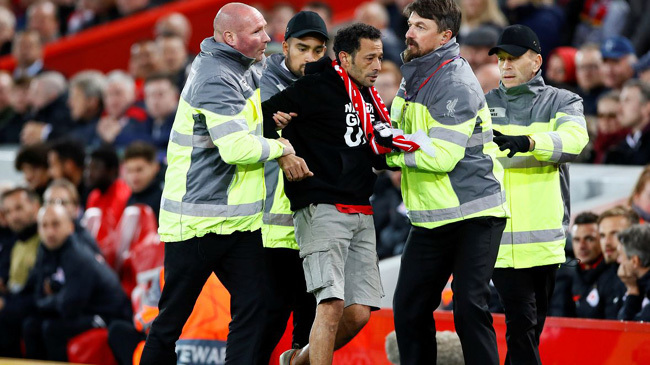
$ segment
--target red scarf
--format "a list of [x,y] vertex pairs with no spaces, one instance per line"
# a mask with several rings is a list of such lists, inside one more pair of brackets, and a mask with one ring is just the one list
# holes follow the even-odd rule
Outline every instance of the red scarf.
[[375,137],[375,133],[378,133],[383,139],[392,137],[392,146],[406,152],[414,152],[420,148],[419,144],[408,140],[402,135],[393,135],[391,128],[391,122],[387,108],[373,85],[369,88],[374,108],[379,111],[380,119],[375,121],[374,126],[371,117],[365,107],[365,102],[358,88],[355,83],[351,81],[346,71],[334,60],[331,64],[343,80],[347,91],[357,114],[360,125],[364,132],[374,153],[379,155],[392,152],[391,148],[380,145]]

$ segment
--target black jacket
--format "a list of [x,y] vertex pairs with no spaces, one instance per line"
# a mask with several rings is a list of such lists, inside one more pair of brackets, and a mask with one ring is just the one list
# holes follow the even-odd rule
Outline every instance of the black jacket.
[[641,295],[627,295],[624,303],[619,313],[618,319],[623,320],[629,320],[649,322],[650,320],[650,305],[646,305],[650,299],[650,271],[637,281],[638,288]]
[[159,171],[152,181],[149,186],[142,191],[137,193],[133,192],[132,193],[127,203],[127,206],[131,206],[137,204],[144,204],[150,206],[157,217],[159,216],[162,193],[164,183],[166,168],[162,165]]
[[[59,249],[51,251],[42,246],[37,264],[35,297],[37,307],[40,313],[47,316],[58,316],[64,318],[73,318],[83,315],[98,315],[107,323],[115,319],[130,320],[132,315],[130,302],[123,290],[117,276],[105,263],[97,261],[91,250],[69,237]],[[48,296],[44,292],[44,284],[47,278],[54,293]]]
[[[325,57],[318,61],[308,64],[305,71],[306,75],[262,104],[264,117],[265,137],[278,138],[272,116],[275,111],[294,112],[298,114],[282,132],[282,136],[290,141],[299,157],[303,157],[314,176],[299,182],[289,182],[285,180],[285,192],[291,203],[291,209],[295,211],[312,203],[360,205],[368,205],[376,177],[372,169],[373,165],[378,168],[386,168],[384,156],[374,156],[363,133],[343,81],[331,65],[329,58]],[[370,101],[370,95],[367,88],[360,88],[367,106],[371,109],[375,118],[379,118]]]
[[629,165],[645,165],[650,163],[650,123],[644,129],[639,140],[632,148],[627,141],[627,137],[623,140],[606,154],[604,162],[606,164]]

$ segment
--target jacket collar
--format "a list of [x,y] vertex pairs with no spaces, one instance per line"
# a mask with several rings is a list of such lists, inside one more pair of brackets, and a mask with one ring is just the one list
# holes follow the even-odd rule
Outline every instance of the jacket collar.
[[251,67],[255,63],[255,59],[246,56],[237,50],[226,44],[221,42],[217,42],[213,37],[208,37],[202,41],[200,47],[202,52],[210,55],[214,57],[220,55],[233,60],[245,67],[247,69]]
[[284,82],[289,84],[297,80],[298,76],[294,75],[283,63],[287,60],[283,54],[273,54],[267,58],[267,65],[268,69],[272,74],[276,76]]
[[426,55],[419,57],[408,62],[401,66],[402,74],[406,82],[406,90],[413,90],[414,86],[416,88],[439,67],[442,63],[459,55],[459,46],[454,36],[449,42]]
[[505,87],[501,81],[499,84],[499,90],[508,95],[512,95],[512,96],[524,94],[539,94],[546,86],[543,79],[541,75],[541,69],[532,79],[525,83],[520,85],[509,88]]

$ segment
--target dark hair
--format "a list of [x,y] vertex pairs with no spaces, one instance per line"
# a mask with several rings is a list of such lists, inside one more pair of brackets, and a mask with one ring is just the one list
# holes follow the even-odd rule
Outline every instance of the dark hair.
[[105,144],[99,147],[93,151],[90,156],[92,160],[96,160],[102,162],[107,170],[113,169],[118,170],[119,168],[119,159],[117,154],[114,148],[110,145]]
[[333,49],[337,60],[340,61],[338,55],[341,51],[348,53],[354,58],[355,54],[360,48],[360,39],[367,39],[374,40],[381,39],[381,33],[376,27],[361,23],[355,23],[338,31],[334,40]]
[[618,233],[618,237],[628,258],[635,256],[638,256],[642,267],[646,268],[650,267],[650,225],[646,224],[636,224]]
[[57,140],[52,143],[49,150],[56,152],[56,153],[61,161],[65,161],[69,160],[73,162],[78,168],[83,169],[85,162],[85,148],[83,143],[77,140],[71,139],[60,139],[62,140]]
[[47,146],[43,143],[37,143],[37,144],[26,146],[21,147],[17,154],[14,165],[16,170],[21,171],[24,164],[28,164],[35,167],[48,168],[48,160],[47,156],[48,150]]
[[160,81],[164,80],[168,81],[175,90],[178,91],[178,86],[177,86],[175,78],[171,75],[167,73],[157,72],[146,77],[145,81],[145,85],[148,83],[156,81]]
[[324,10],[327,15],[328,19],[324,21],[331,20],[333,13],[333,11],[331,7],[327,2],[319,1],[311,1],[304,5],[304,8],[308,8],[311,10],[317,9],[318,10]]
[[639,217],[635,211],[629,208],[622,205],[619,205],[607,210],[600,214],[598,221],[599,225],[604,219],[612,217],[619,217],[619,216],[623,217],[628,221],[629,225],[638,224],[639,222]]
[[587,224],[597,224],[598,220],[598,215],[595,214],[591,212],[584,212],[577,215],[574,221],[574,225]]
[[408,18],[414,12],[424,18],[433,20],[437,24],[439,32],[447,30],[451,30],[453,37],[457,36],[460,27],[461,19],[461,10],[455,0],[416,0],[405,7],[403,14]]
[[31,202],[40,203],[40,199],[38,195],[32,190],[25,187],[17,187],[10,189],[3,192],[0,196],[0,204],[3,204],[5,199],[10,196],[20,193],[24,192],[27,196],[28,198]]
[[151,163],[156,161],[156,156],[157,152],[155,147],[149,143],[140,141],[137,141],[132,143],[125,149],[124,154],[123,161],[126,161],[130,159],[143,158],[147,161]]

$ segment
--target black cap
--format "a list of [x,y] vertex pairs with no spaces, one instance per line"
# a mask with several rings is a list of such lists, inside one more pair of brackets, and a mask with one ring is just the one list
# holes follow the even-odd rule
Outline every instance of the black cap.
[[326,26],[324,21],[317,13],[310,11],[300,11],[289,20],[285,33],[285,40],[286,40],[292,37],[297,38],[304,36],[311,33],[314,33],[324,37],[325,40],[329,40]]
[[499,37],[496,47],[490,48],[489,55],[492,55],[502,50],[513,56],[518,57],[526,53],[528,49],[530,49],[539,54],[541,53],[541,48],[539,40],[537,36],[533,30],[526,26],[517,24],[505,28]]

